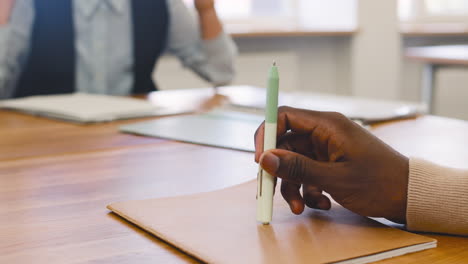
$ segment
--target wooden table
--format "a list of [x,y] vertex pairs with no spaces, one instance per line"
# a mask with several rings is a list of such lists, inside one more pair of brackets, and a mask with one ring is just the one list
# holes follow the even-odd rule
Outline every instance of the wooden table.
[[[213,148],[118,133],[117,127],[122,124],[136,121],[123,121],[86,126],[64,123],[0,110],[0,263],[192,263],[197,261],[109,212],[104,206],[115,201],[179,195],[213,190],[234,185],[255,178],[256,166],[253,162],[253,155],[249,153]],[[373,129],[374,133],[407,155],[418,155],[446,165],[467,166],[468,148],[468,122],[428,116],[413,120],[401,121],[378,126]],[[438,248],[383,261],[380,263],[466,263],[468,259],[468,238],[427,234],[439,240]]]
[[433,114],[434,108],[434,96],[436,72],[439,68],[449,66],[460,66],[464,67],[468,66],[468,45],[447,45],[443,46],[436,46],[416,47],[406,48],[406,58],[424,63],[424,67],[422,79],[421,97],[423,102],[427,104],[429,108],[429,112]]

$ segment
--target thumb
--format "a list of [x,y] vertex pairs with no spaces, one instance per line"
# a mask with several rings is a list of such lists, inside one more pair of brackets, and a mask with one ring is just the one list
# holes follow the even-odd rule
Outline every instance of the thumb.
[[325,189],[329,184],[333,182],[333,179],[340,175],[343,175],[344,170],[336,166],[336,163],[328,162],[322,162],[316,161],[305,156],[294,152],[278,149],[267,151],[260,157],[260,164],[263,169],[273,176],[288,180],[288,181],[300,184],[309,184],[321,187]]

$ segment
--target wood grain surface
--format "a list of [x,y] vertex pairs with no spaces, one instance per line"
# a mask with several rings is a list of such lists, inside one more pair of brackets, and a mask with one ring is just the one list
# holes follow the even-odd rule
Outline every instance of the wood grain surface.
[[[105,207],[108,203],[125,200],[172,196],[208,191],[230,186],[253,179],[256,173],[253,154],[122,134],[116,129],[121,122],[81,126],[4,111],[0,112],[0,263],[193,263],[195,260],[109,212]],[[407,155],[417,155],[445,165],[467,167],[468,147],[468,122],[428,116],[412,120],[393,122],[373,128],[373,132],[385,141]],[[426,234],[439,240],[437,248],[384,261],[380,263],[468,263],[468,238],[442,235]]]
[[135,120],[131,120],[100,124],[94,124],[84,125],[69,123],[42,118],[14,112],[0,111],[0,161],[49,155],[57,155],[69,153],[74,153],[86,151],[95,151],[129,146],[144,145],[159,142],[160,140],[152,138],[138,137],[130,135],[118,133],[118,127],[123,124],[128,123],[135,122]]

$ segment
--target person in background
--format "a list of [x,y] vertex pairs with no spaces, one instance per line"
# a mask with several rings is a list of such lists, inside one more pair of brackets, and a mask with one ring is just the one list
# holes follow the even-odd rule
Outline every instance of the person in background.
[[408,229],[413,231],[434,232],[462,235],[468,235],[468,171],[442,167],[420,159],[406,157],[396,151],[363,128],[342,115],[337,113],[309,111],[281,106],[278,117],[278,149],[263,152],[264,124],[260,126],[255,135],[256,148],[255,159],[271,175],[281,178],[281,194],[288,203],[292,212],[300,215],[306,207],[327,210],[331,208],[331,200],[322,193],[327,192],[333,199],[344,207],[363,216],[382,217],[398,223],[406,223]]
[[159,58],[166,50],[179,58],[185,66],[191,69],[204,79],[216,85],[228,84],[233,78],[234,72],[233,62],[237,51],[232,39],[225,34],[214,7],[214,0],[193,0],[198,14],[198,20],[193,16],[181,0],[68,0],[52,1],[30,0],[0,0],[0,98],[13,98],[34,95],[78,92],[123,95],[145,93],[158,89],[152,80],[152,73]]

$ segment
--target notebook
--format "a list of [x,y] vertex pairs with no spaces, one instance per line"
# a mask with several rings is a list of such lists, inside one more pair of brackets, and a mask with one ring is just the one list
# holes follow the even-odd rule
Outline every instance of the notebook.
[[120,131],[128,133],[161,138],[203,145],[218,147],[251,152],[255,152],[254,139],[254,134],[259,125],[264,121],[264,116],[260,115],[220,110],[217,110],[202,114],[179,116],[170,117],[127,125],[121,126]]
[[140,117],[164,115],[179,113],[186,111],[174,112],[174,109],[163,107],[157,107],[149,101],[126,97],[103,95],[76,93],[74,94],[36,96],[0,101],[0,108],[15,110],[41,116],[80,123],[101,122]]
[[300,216],[292,215],[288,206],[279,195],[275,195],[273,220],[270,225],[263,225],[256,222],[256,182],[254,181],[222,190],[186,196],[114,203],[108,206],[110,210],[182,251],[202,261],[209,263],[312,263],[367,263],[436,247],[437,241],[431,238],[389,227],[368,218],[357,215],[334,203],[330,211],[308,209]]

